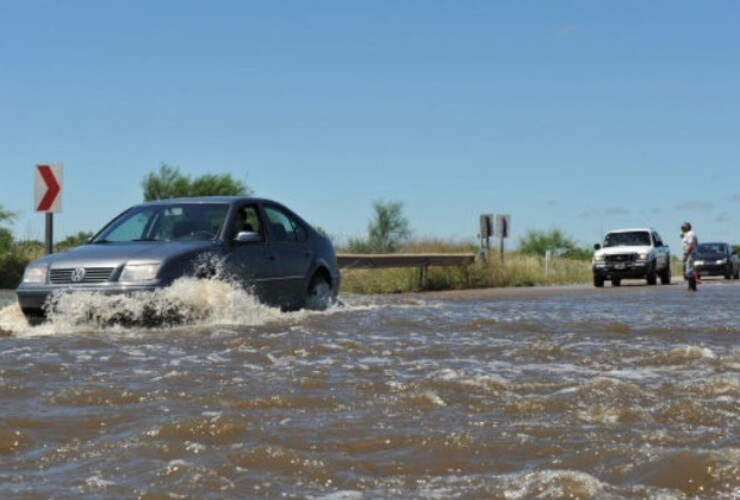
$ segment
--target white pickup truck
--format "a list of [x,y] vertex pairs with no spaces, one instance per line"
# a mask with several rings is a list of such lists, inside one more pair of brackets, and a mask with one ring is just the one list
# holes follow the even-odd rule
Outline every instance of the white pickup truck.
[[662,285],[668,285],[671,281],[670,254],[669,246],[665,245],[655,229],[651,228],[637,228],[612,231],[606,234],[603,244],[596,244],[592,264],[594,286],[603,288],[605,280],[610,280],[613,286],[620,286],[622,278],[639,279],[646,279],[649,285],[655,285],[659,275]]

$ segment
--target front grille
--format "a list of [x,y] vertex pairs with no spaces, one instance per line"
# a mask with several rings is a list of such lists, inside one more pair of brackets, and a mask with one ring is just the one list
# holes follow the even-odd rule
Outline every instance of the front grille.
[[[88,268],[77,268],[55,269],[51,269],[50,274],[50,282],[53,284],[85,284],[107,282],[114,268],[104,268],[90,267]],[[85,270],[81,280],[73,280],[73,275],[80,276],[80,269]]]
[[637,254],[633,253],[628,254],[622,254],[606,255],[606,262],[611,264],[622,263],[631,263],[637,260]]

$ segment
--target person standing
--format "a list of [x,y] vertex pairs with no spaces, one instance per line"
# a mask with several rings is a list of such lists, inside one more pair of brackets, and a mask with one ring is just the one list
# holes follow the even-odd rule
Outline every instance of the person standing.
[[698,244],[698,240],[689,222],[684,222],[681,227],[682,235],[683,264],[684,268],[684,274],[685,278],[688,282],[688,289],[696,292],[697,288],[698,275],[694,266],[696,254],[696,249]]

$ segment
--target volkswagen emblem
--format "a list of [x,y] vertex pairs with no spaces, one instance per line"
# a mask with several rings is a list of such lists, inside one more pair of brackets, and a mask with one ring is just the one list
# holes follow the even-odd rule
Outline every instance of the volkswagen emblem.
[[71,281],[77,283],[82,282],[85,276],[85,269],[83,268],[75,268],[72,272],[71,277]]

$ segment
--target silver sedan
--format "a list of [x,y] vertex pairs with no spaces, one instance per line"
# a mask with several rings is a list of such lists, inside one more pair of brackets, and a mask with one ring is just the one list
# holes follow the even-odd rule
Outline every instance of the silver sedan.
[[323,308],[335,301],[341,279],[332,242],[291,210],[272,200],[249,197],[201,197],[163,200],[135,205],[117,216],[85,244],[67,252],[44,256],[28,265],[22,281],[16,292],[22,312],[32,324],[42,322],[46,316],[49,297],[55,293],[91,291],[109,294],[124,294],[167,287],[180,277],[223,278],[254,290],[261,302],[288,310],[303,308]]

